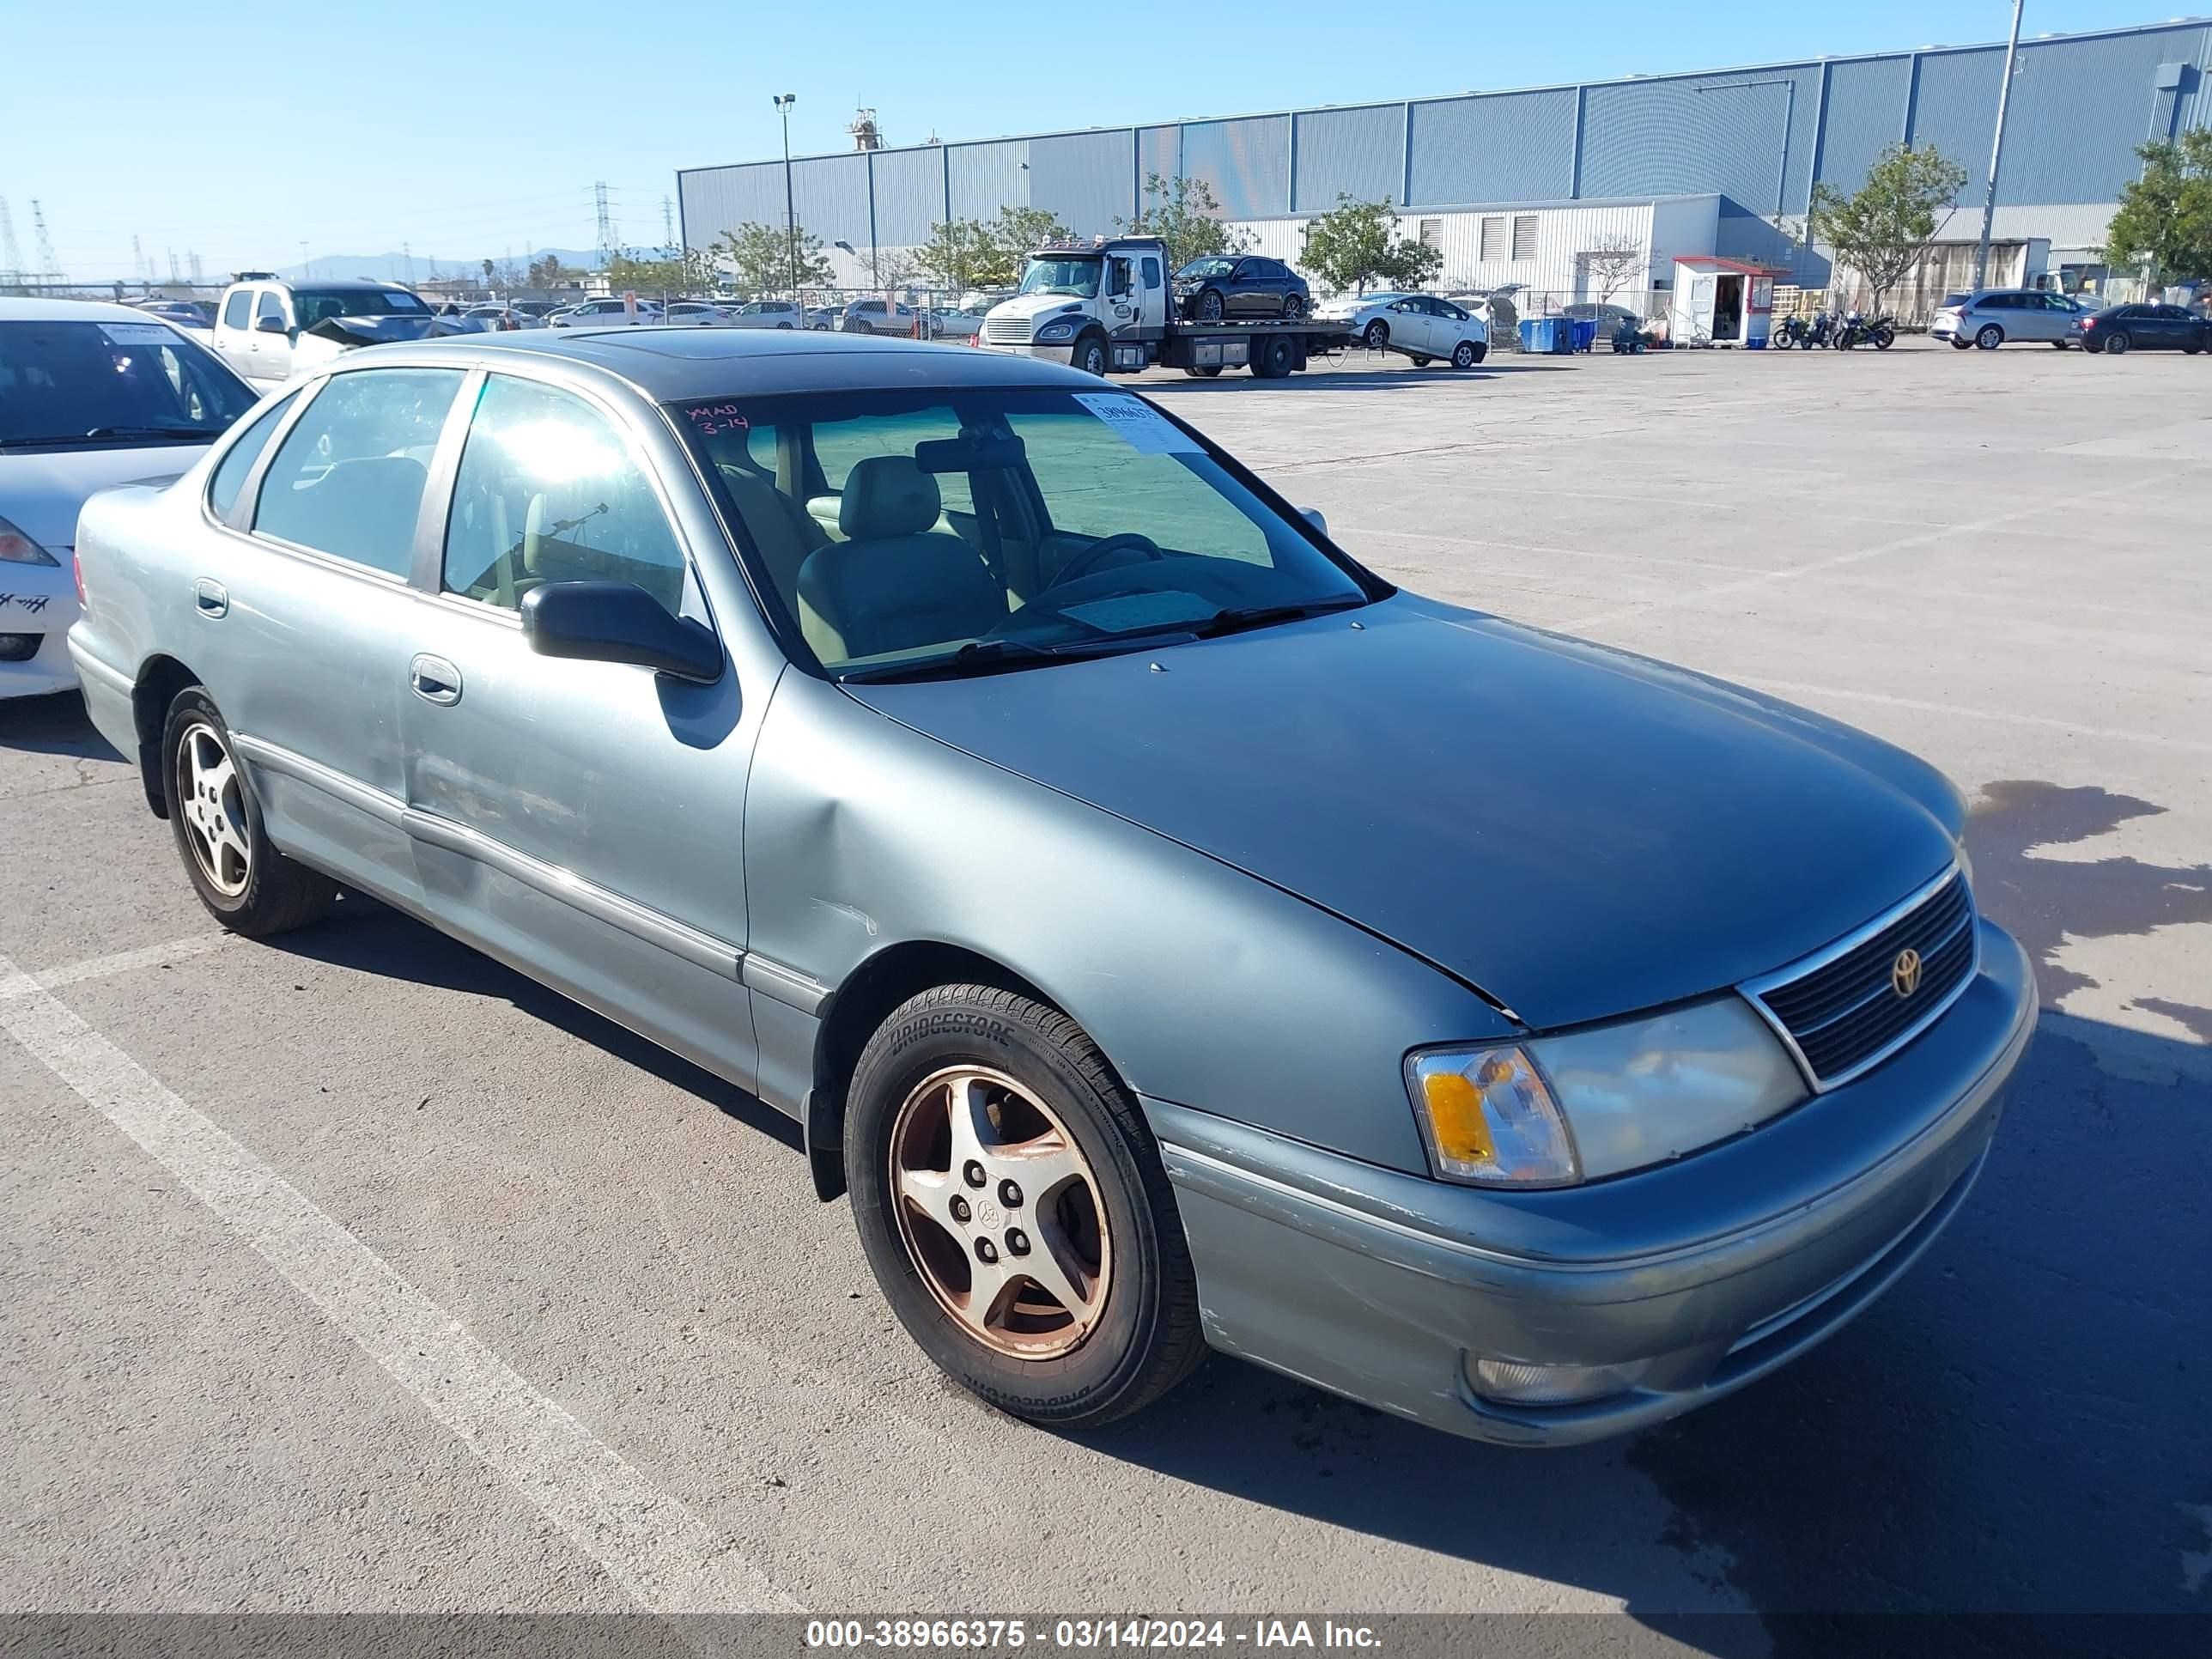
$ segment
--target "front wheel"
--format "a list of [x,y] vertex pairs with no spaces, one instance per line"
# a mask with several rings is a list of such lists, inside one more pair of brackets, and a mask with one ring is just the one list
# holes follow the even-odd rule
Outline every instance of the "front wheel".
[[1954,336],[1949,342],[1954,348],[1960,351],[1973,349],[1973,342],[1966,338]]
[[1389,335],[1388,325],[1379,319],[1370,322],[1361,336],[1363,343],[1370,350],[1382,350],[1388,348]]
[[1098,377],[1104,377],[1107,372],[1108,355],[1104,340],[1092,334],[1077,341],[1073,356],[1073,365],[1080,371]]
[[1455,347],[1450,359],[1451,366],[1457,370],[1470,370],[1481,361],[1481,354],[1474,342],[1462,340]]
[[1224,318],[1225,310],[1224,296],[1218,291],[1209,289],[1200,295],[1194,308],[1196,318],[1203,321],[1219,321]]
[[1080,1028],[1060,1012],[1005,989],[957,984],[925,992],[895,1011],[868,1042],[854,1072],[844,1140],[847,1177],[861,1240],[877,1282],[908,1332],[946,1374],[999,1409],[1034,1422],[1075,1429],[1101,1425],[1144,1408],[1182,1381],[1203,1355],[1195,1279],[1158,1149],[1133,1098]]
[[246,936],[263,937],[291,930],[323,915],[337,897],[337,884],[280,853],[268,839],[251,781],[237,757],[222,714],[203,690],[195,686],[179,693],[171,706],[163,734],[163,787],[167,814],[187,874],[201,902],[224,927]]
[[1418,368],[1426,367],[1433,361],[1431,357],[1424,354],[1414,353],[1409,354],[1412,365]]

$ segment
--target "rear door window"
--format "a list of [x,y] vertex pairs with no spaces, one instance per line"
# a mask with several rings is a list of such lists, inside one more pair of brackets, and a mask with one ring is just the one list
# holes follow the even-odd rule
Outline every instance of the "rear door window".
[[332,375],[287,435],[264,477],[253,517],[253,532],[394,576],[405,577],[412,567],[415,531],[438,437],[465,373],[455,369],[362,369]]

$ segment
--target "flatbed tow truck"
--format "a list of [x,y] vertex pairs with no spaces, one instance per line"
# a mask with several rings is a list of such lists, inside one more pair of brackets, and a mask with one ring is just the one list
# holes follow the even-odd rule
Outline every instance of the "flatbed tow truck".
[[1228,368],[1244,367],[1257,378],[1280,378],[1306,367],[1310,357],[1349,347],[1353,339],[1349,327],[1300,318],[1200,322],[1178,317],[1165,247],[1158,238],[1124,236],[1047,242],[1030,254],[1018,293],[988,311],[972,343],[985,349],[1067,362],[1092,374],[1139,372],[1152,366],[1178,367],[1194,377],[1212,378]]

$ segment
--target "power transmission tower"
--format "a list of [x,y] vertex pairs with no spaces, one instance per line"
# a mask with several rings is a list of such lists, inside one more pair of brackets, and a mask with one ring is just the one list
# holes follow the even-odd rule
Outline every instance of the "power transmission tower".
[[21,286],[22,279],[21,258],[6,198],[0,197],[0,290]]
[[597,243],[600,265],[604,269],[610,262],[616,251],[616,229],[610,209],[608,187],[605,181],[597,181],[594,187],[597,217]]
[[676,238],[672,198],[665,193],[661,205],[664,228],[664,251],[672,256],[675,250]]
[[132,276],[143,283],[149,277],[149,269],[142,248],[140,237],[135,232],[132,237],[133,259]]
[[38,279],[42,283],[58,285],[61,276],[40,201],[33,198],[31,202],[35,246],[39,266]]
[[415,281],[414,268],[411,255],[411,244],[403,240],[402,249],[403,256],[404,282],[409,286],[412,286]]
[[181,282],[178,258],[173,247],[167,250],[169,280],[173,284]]
[[197,286],[203,283],[203,267],[201,259],[196,250],[187,250],[186,263],[191,282]]

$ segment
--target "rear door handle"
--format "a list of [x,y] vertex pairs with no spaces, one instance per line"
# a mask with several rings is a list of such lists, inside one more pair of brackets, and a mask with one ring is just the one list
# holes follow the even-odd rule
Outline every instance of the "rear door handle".
[[462,681],[459,672],[451,663],[441,658],[428,654],[417,654],[411,659],[409,682],[415,693],[431,703],[451,706],[460,699]]
[[200,614],[211,617],[220,617],[227,613],[228,601],[226,589],[219,583],[210,579],[201,578],[195,581],[194,589],[196,607]]

